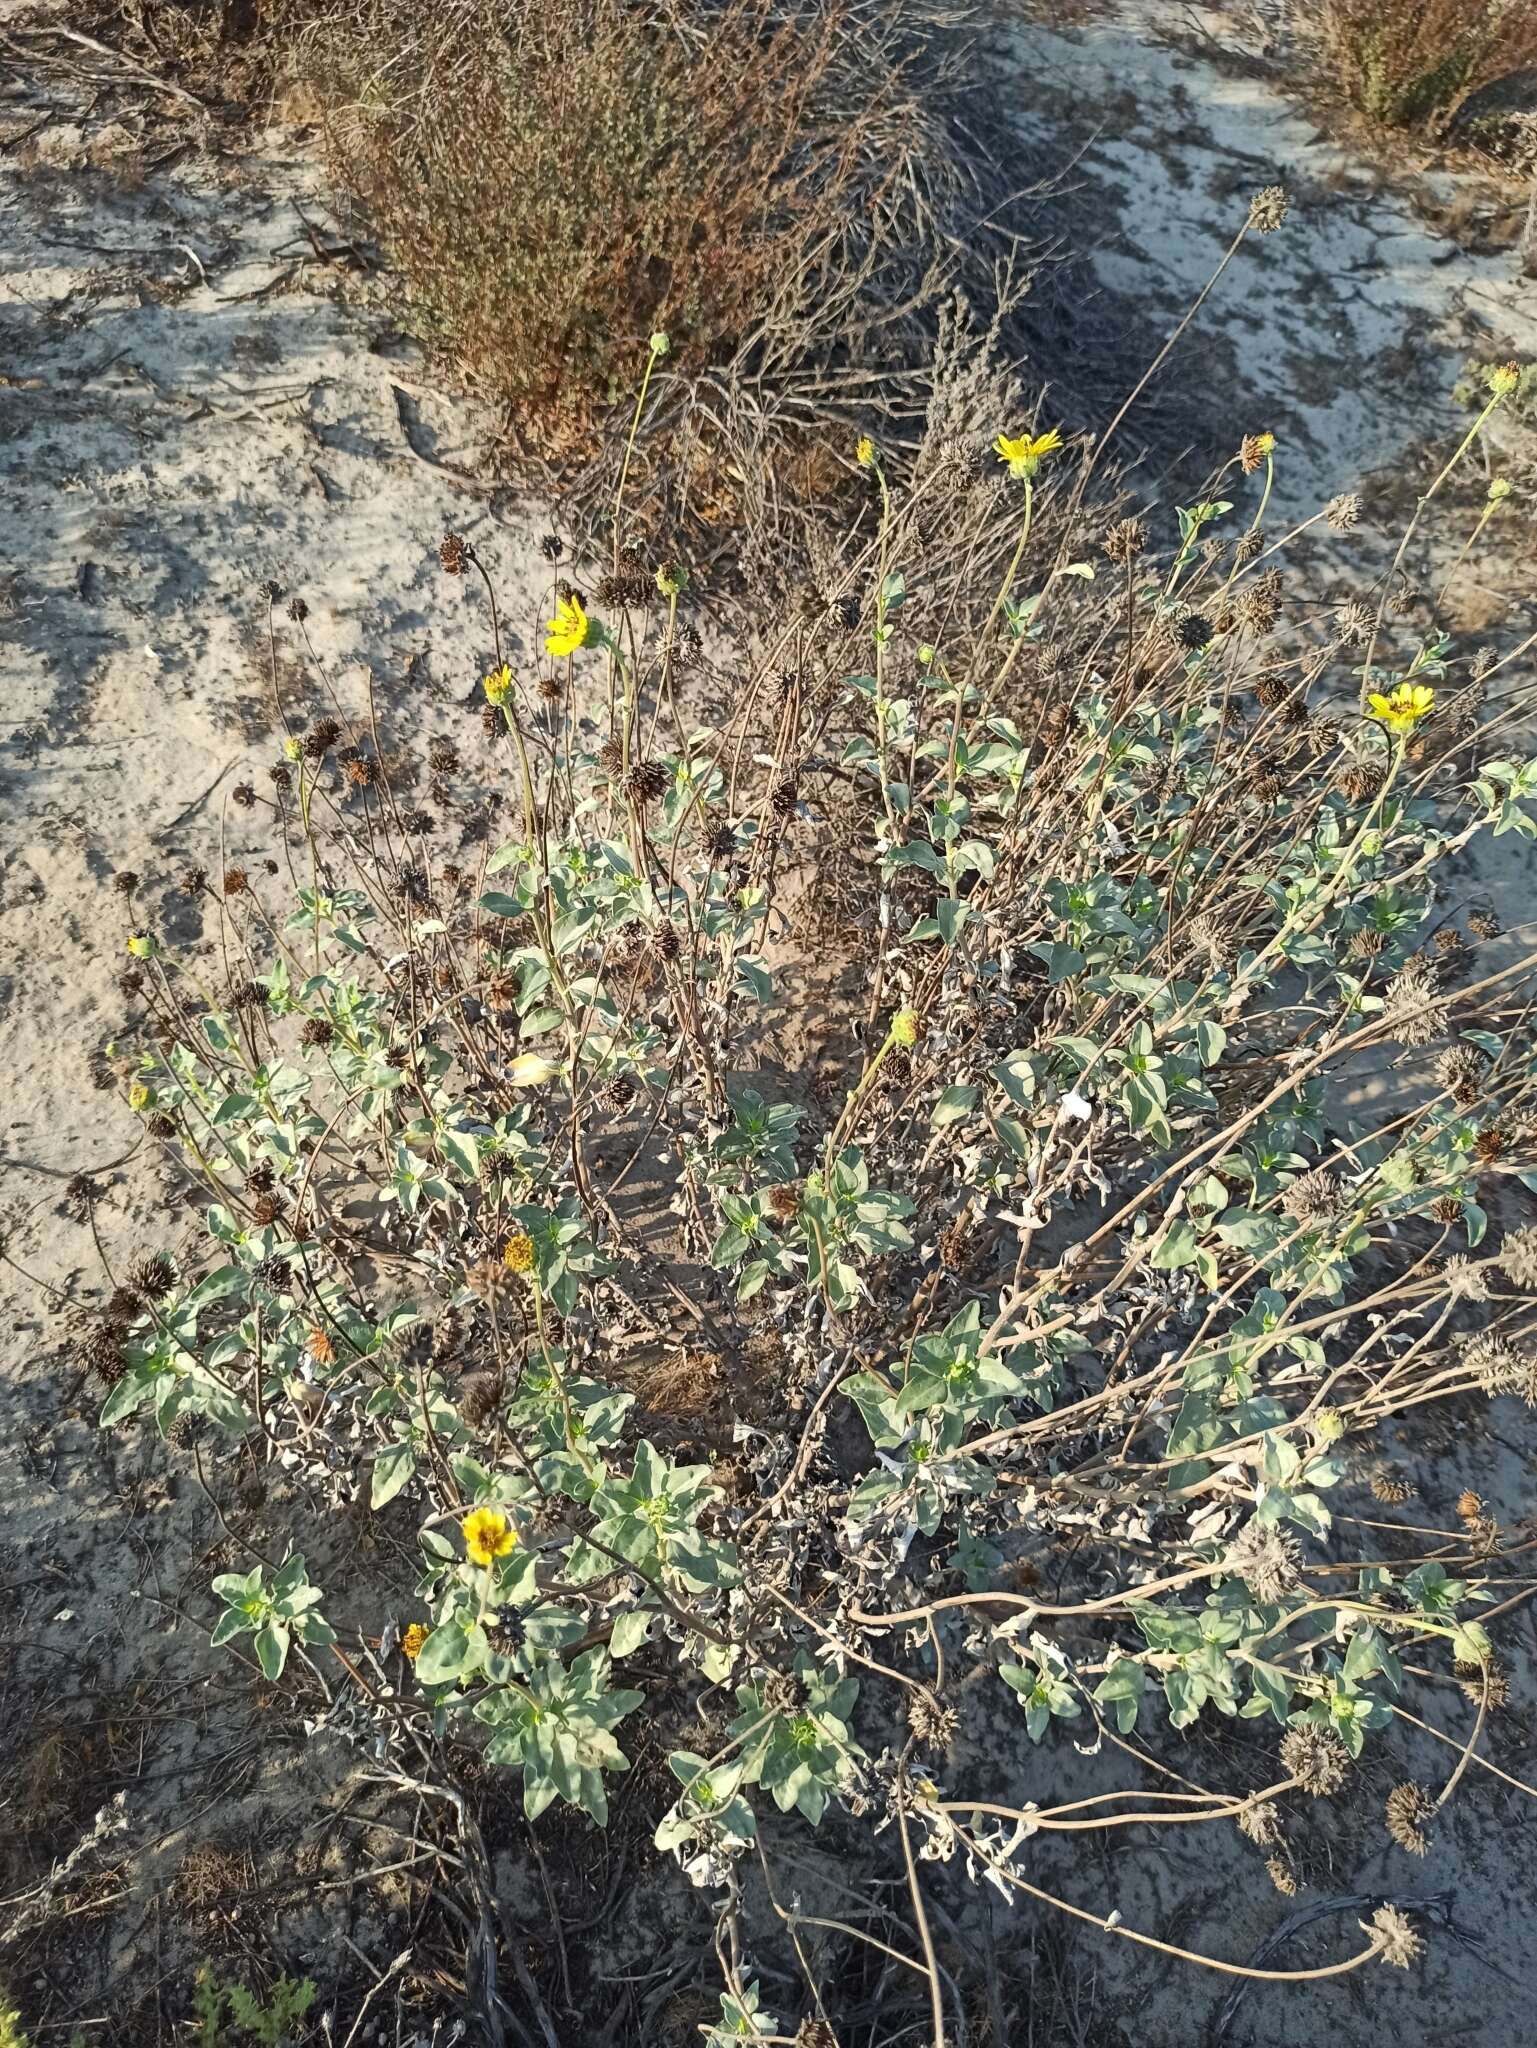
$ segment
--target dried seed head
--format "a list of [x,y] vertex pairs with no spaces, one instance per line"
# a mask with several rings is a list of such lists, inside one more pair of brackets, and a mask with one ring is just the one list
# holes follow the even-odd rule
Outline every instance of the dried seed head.
[[1433,1002],[1439,990],[1440,974],[1435,962],[1417,954],[1410,957],[1386,985],[1382,1018],[1390,1034],[1407,1048],[1419,1048],[1433,1043],[1442,1028],[1441,1014]]
[[1188,928],[1188,936],[1192,946],[1206,953],[1214,967],[1227,968],[1236,960],[1239,948],[1236,928],[1230,919],[1215,911],[1202,911],[1193,918]]
[[445,573],[455,577],[462,576],[472,558],[472,551],[469,543],[458,532],[450,531],[444,534],[440,542],[438,552],[440,563]]
[[1482,1303],[1489,1299],[1488,1286],[1481,1265],[1461,1253],[1447,1259],[1442,1269],[1442,1277],[1450,1298]]
[[1246,567],[1263,553],[1265,546],[1265,533],[1260,527],[1250,527],[1234,543],[1233,554],[1234,564],[1240,568]]
[[349,755],[343,764],[343,775],[348,788],[367,789],[374,785],[376,778],[375,765],[369,757],[360,753]]
[[669,780],[667,769],[659,762],[647,760],[633,763],[625,779],[625,792],[638,807],[661,799],[667,791]]
[[1279,619],[1282,586],[1279,571],[1269,570],[1252,582],[1244,585],[1239,591],[1233,605],[1234,615],[1238,622],[1256,635],[1269,634]]
[[775,1184],[770,1190],[768,1196],[768,1206],[775,1219],[782,1223],[794,1222],[799,1212],[802,1186],[797,1182]]
[[959,1731],[959,1717],[953,1709],[946,1707],[925,1690],[911,1690],[908,1695],[907,1720],[909,1729],[919,1746],[937,1754],[945,1754],[950,1750]]
[[1274,1845],[1281,1840],[1279,1808],[1272,1801],[1259,1801],[1245,1807],[1236,1817],[1236,1824],[1247,1839],[1262,1847]]
[[616,608],[643,608],[654,601],[658,593],[653,580],[638,561],[621,562],[618,569],[608,572],[598,580],[595,594],[600,603]]
[[139,886],[140,878],[137,872],[132,870],[121,870],[114,875],[112,886],[116,892],[126,897],[132,896]]
[[306,757],[313,761],[323,760],[341,737],[341,727],[336,720],[328,717],[318,720],[302,740],[302,750]]
[[1281,1740],[1281,1759],[1284,1767],[1306,1793],[1314,1797],[1330,1796],[1344,1784],[1349,1772],[1349,1757],[1336,1737],[1314,1723],[1304,1722],[1289,1727]]
[[1415,1487],[1394,1468],[1385,1464],[1378,1464],[1368,1474],[1368,1487],[1374,1498],[1387,1505],[1401,1505],[1414,1497]]
[[1289,198],[1283,186],[1276,184],[1261,189],[1251,198],[1248,214],[1248,227],[1258,235],[1269,235],[1281,226],[1288,212]]
[[292,1275],[291,1263],[283,1257],[271,1257],[260,1262],[255,1269],[255,1277],[259,1284],[270,1292],[280,1294],[288,1290]]
[[135,1293],[151,1301],[158,1301],[169,1293],[175,1281],[175,1271],[171,1259],[162,1251],[138,1261],[130,1270],[129,1283]]
[[263,1159],[256,1162],[246,1176],[245,1184],[247,1191],[253,1194],[270,1193],[276,1184],[275,1168],[271,1162]]
[[1503,934],[1504,927],[1496,914],[1491,910],[1479,910],[1470,914],[1467,921],[1470,929],[1478,938],[1487,940],[1497,938]]
[[1274,1525],[1263,1525],[1252,1519],[1229,1545],[1222,1562],[1224,1571],[1243,1579],[1262,1606],[1273,1604],[1298,1585],[1301,1552],[1296,1537]]
[[774,816],[786,823],[795,815],[799,801],[798,784],[793,776],[785,776],[776,781],[770,793],[770,807]]
[[1375,1909],[1370,1923],[1360,1922],[1363,1931],[1379,1939],[1381,1960],[1392,1966],[1407,1969],[1423,1954],[1425,1945],[1403,1913],[1394,1905],[1384,1904]]
[[1324,515],[1329,526],[1337,532],[1346,533],[1355,529],[1361,517],[1362,506],[1359,496],[1354,493],[1344,493],[1332,497],[1325,506]]
[[1301,1223],[1321,1222],[1335,1217],[1340,1213],[1344,1199],[1340,1182],[1328,1168],[1315,1168],[1297,1177],[1287,1188],[1282,1197],[1280,1206],[1284,1214]]
[[1496,1711],[1508,1705],[1510,1696],[1509,1682],[1504,1672],[1491,1663],[1478,1677],[1460,1680],[1460,1690],[1476,1706],[1483,1705],[1485,1696],[1485,1678],[1487,1675],[1487,1705],[1490,1712]]
[[1239,458],[1243,474],[1253,474],[1273,452],[1275,444],[1275,436],[1268,431],[1257,434],[1246,435],[1240,445]]
[[1470,1336],[1462,1346],[1462,1364],[1471,1372],[1483,1391],[1491,1397],[1520,1391],[1526,1369],[1524,1355],[1507,1339],[1493,1332],[1482,1332]]
[[177,1125],[174,1117],[162,1111],[157,1111],[146,1119],[146,1128],[150,1135],[162,1140],[174,1137],[177,1133]]
[[824,2018],[809,2016],[802,2020],[795,2036],[795,2048],[839,2048],[837,2036],[831,2024]]
[[1211,621],[1202,614],[1193,612],[1180,619],[1177,630],[1180,643],[1188,650],[1198,651],[1210,644],[1214,636],[1214,630]]
[[1408,1853],[1424,1857],[1428,1847],[1427,1826],[1435,1812],[1435,1803],[1423,1787],[1414,1781],[1406,1781],[1393,1787],[1386,1800],[1385,1824],[1390,1837]]
[[254,786],[247,782],[243,782],[234,786],[231,792],[232,801],[239,807],[245,809],[253,808],[257,800],[257,794]]
[[1527,1226],[1507,1233],[1496,1255],[1495,1262],[1514,1286],[1525,1292],[1537,1292],[1537,1227]]
[[1343,795],[1354,804],[1371,802],[1380,792],[1383,782],[1382,771],[1373,764],[1359,762],[1351,764],[1340,774],[1337,785]]
[[665,924],[658,927],[652,935],[652,946],[657,956],[664,962],[670,962],[677,959],[681,948],[678,933],[671,924]]
[[463,1382],[460,1393],[460,1405],[465,1421],[474,1429],[484,1428],[496,1416],[500,1403],[498,1375],[487,1372],[470,1376]]
[[266,1227],[277,1222],[283,1215],[283,1202],[277,1192],[269,1191],[255,1196],[253,1203],[253,1218],[259,1227]]
[[1349,600],[1338,607],[1335,614],[1336,627],[1342,640],[1351,645],[1364,646],[1370,639],[1376,617],[1369,607],[1356,600]]
[[1124,566],[1132,563],[1145,551],[1146,539],[1142,522],[1135,518],[1126,518],[1112,525],[1106,533],[1101,544],[1103,552],[1110,561]]
[[302,625],[307,619],[309,615],[309,606],[302,596],[296,596],[291,599],[287,608],[287,615],[291,621]]
[[246,892],[248,885],[248,874],[244,868],[233,867],[225,871],[222,880],[223,894],[227,897],[234,897]]
[[321,1048],[329,1047],[335,1040],[335,1028],[328,1019],[321,1017],[307,1017],[300,1029],[300,1043],[306,1047]]
[[550,532],[542,536],[540,543],[540,551],[544,559],[552,564],[560,560],[564,551],[564,544],[558,533]]
[[1280,1856],[1268,1858],[1266,1865],[1266,1870],[1275,1889],[1284,1896],[1294,1896],[1298,1889],[1298,1881],[1288,1865]]

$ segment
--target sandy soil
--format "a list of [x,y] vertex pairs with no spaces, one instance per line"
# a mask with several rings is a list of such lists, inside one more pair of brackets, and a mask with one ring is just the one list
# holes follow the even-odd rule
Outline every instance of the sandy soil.
[[[0,1059],[10,1107],[0,1160],[10,1250],[50,1288],[101,1288],[89,1232],[70,1216],[65,1183],[83,1169],[109,1186],[98,1225],[113,1260],[162,1244],[177,1191],[149,1166],[95,1056],[118,1026],[126,910],[110,877],[136,869],[145,913],[194,935],[176,877],[257,841],[230,792],[266,775],[273,724],[264,580],[306,600],[313,643],[335,688],[359,707],[367,673],[386,708],[409,689],[429,729],[472,734],[474,687],[488,651],[481,611],[437,573],[433,549],[446,524],[471,534],[511,601],[514,644],[537,615],[544,508],[515,497],[484,468],[475,419],[442,395],[390,324],[376,277],[335,228],[304,136],[280,123],[233,146],[187,115],[150,117],[143,95],[12,73],[0,103],[0,498],[8,544],[0,575]],[[22,1899],[122,1791],[122,1827],[62,1878],[55,1907],[73,1913],[68,1939],[0,1951],[23,2008],[48,2017],[41,2039],[166,2040],[197,1956],[241,1952],[227,1898],[243,1891],[272,1946],[356,1999],[413,1935],[387,1879],[359,1894],[338,1813],[360,1758],[333,1729],[310,1739],[291,1705],[255,1694],[243,1669],[205,1651],[206,1585],[227,1540],[192,1474],[145,1439],[97,1437],[94,1393],[69,1361],[57,1295],[0,1280],[5,1372],[1,1773],[13,1810],[1,1894]],[[1078,169],[1104,225],[1092,272],[1104,292],[1174,314],[1209,275],[1247,193],[1278,177],[1293,191],[1294,221],[1235,265],[1170,374],[1234,395],[1225,438],[1268,425],[1282,442],[1279,511],[1292,517],[1423,452],[1457,426],[1448,394],[1467,353],[1537,355],[1537,304],[1504,254],[1471,254],[1428,223],[1485,189],[1452,172],[1386,181],[1327,138],[1214,9],[1183,10],[1180,47],[1153,36],[1170,10],[1146,4],[1006,37],[1005,62],[1029,64],[1027,144],[1084,147]],[[1368,1819],[1318,1818],[1302,1858],[1309,1887],[1293,1902],[1270,1893],[1255,1852],[1237,1839],[1060,1869],[1070,1895],[1190,1945],[1248,1957],[1310,1904],[1333,1915],[1287,1941],[1282,1967],[1302,1967],[1336,1945],[1357,1894],[1433,1900],[1442,1932],[1422,1973],[1246,1995],[1221,2029],[1230,1986],[1189,1978],[1091,1935],[1062,1951],[1035,2041],[1266,2044],[1470,2037],[1515,2048],[1537,1989],[1524,1924],[1537,1853],[1532,1804],[1476,1772],[1423,1868],[1388,1847],[1371,1814],[1395,1775],[1435,1776],[1435,1758],[1376,1760]],[[1495,1469],[1453,1420],[1444,1425],[1424,1505],[1437,1512],[1470,1482],[1510,1516],[1530,1510],[1531,1435],[1503,1415]],[[1468,631],[1531,628],[1531,589],[1500,579],[1465,594]],[[1513,1711],[1489,1737],[1501,1765],[1531,1778],[1532,1719]],[[1474,880],[1522,902],[1531,874],[1517,853]],[[1500,457],[1531,482],[1532,460],[1513,447]],[[1026,1935],[998,1908],[999,1941]],[[313,691],[281,663],[279,688]],[[1460,1697],[1443,1725],[1466,1734]],[[1215,32],[1223,58],[1191,44]]]

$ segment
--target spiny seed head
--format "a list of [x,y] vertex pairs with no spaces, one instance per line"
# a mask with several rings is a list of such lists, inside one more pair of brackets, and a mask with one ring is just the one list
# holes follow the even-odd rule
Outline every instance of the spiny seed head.
[[1338,1215],[1343,1205],[1343,1191],[1337,1178],[1328,1168],[1315,1168],[1299,1176],[1287,1187],[1280,1204],[1283,1213],[1302,1224],[1328,1220]]
[[1450,1299],[1484,1303],[1489,1297],[1488,1284],[1481,1265],[1462,1254],[1456,1254],[1446,1260],[1442,1269],[1442,1277]]
[[1279,1808],[1272,1801],[1259,1801],[1244,1808],[1236,1818],[1236,1824],[1245,1837],[1259,1846],[1270,1846],[1281,1840]]
[[158,1301],[170,1292],[175,1280],[175,1272],[171,1259],[162,1251],[138,1261],[130,1270],[129,1283],[134,1292],[151,1301]]
[[330,1020],[322,1017],[310,1017],[305,1019],[300,1031],[300,1044],[315,1048],[327,1048],[334,1042],[335,1030]]
[[302,741],[303,753],[313,761],[320,761],[334,747],[341,736],[341,727],[336,720],[328,717],[319,719]]
[[271,1257],[259,1263],[255,1270],[256,1280],[267,1290],[274,1293],[283,1293],[288,1289],[291,1279],[291,1267],[288,1260],[280,1257]]
[[1336,626],[1342,640],[1351,645],[1365,645],[1371,636],[1376,617],[1369,607],[1357,600],[1351,599],[1338,606],[1335,613]]
[[443,536],[439,544],[438,554],[441,566],[445,573],[455,577],[462,576],[472,558],[472,551],[469,543],[458,532],[448,531]]
[[1408,1853],[1423,1857],[1428,1849],[1427,1825],[1434,1816],[1436,1806],[1423,1786],[1414,1781],[1405,1781],[1393,1787],[1386,1800],[1385,1824],[1390,1837]]
[[802,2020],[795,2036],[795,2048],[839,2048],[839,2043],[832,2025],[823,2018],[809,2016]]
[[1143,523],[1135,518],[1126,518],[1111,526],[1101,542],[1103,552],[1110,561],[1125,566],[1133,562],[1145,551],[1146,538]]
[[646,760],[633,763],[625,779],[626,793],[638,807],[656,801],[665,795],[669,781],[668,771],[660,762]]
[[484,1428],[496,1415],[499,1405],[499,1381],[496,1374],[490,1372],[472,1375],[463,1382],[460,1393],[460,1408],[465,1420],[472,1429]]
[[1503,934],[1504,928],[1499,918],[1492,910],[1482,909],[1470,913],[1468,920],[1469,928],[1478,938],[1488,940],[1497,938]]
[[1284,1896],[1294,1896],[1298,1889],[1298,1881],[1287,1863],[1279,1856],[1273,1856],[1267,1860],[1266,1869],[1271,1881],[1277,1892]]
[[775,783],[770,793],[770,807],[775,817],[785,823],[795,815],[799,801],[799,789],[794,776],[788,776],[780,779]]
[[176,1136],[178,1128],[174,1117],[163,1111],[158,1110],[147,1118],[145,1128],[151,1136],[163,1140]]
[[1285,220],[1289,205],[1288,195],[1282,185],[1274,184],[1261,189],[1251,199],[1248,212],[1248,225],[1255,234],[1267,235],[1278,229]]
[[185,870],[179,879],[177,885],[179,893],[188,898],[194,898],[202,892],[207,882],[207,873],[205,869],[194,866]]
[[1192,918],[1187,934],[1192,946],[1205,953],[1215,967],[1229,967],[1236,960],[1239,948],[1236,928],[1230,919],[1215,911],[1202,911]]
[[223,894],[227,897],[233,897],[246,893],[248,886],[248,875],[246,869],[239,867],[232,867],[226,870],[222,878]]
[[1537,1292],[1537,1227],[1526,1226],[1507,1233],[1496,1255],[1496,1263],[1514,1286],[1525,1292]]
[[1471,1336],[1462,1347],[1462,1364],[1472,1374],[1483,1391],[1491,1397],[1517,1391],[1523,1375],[1523,1356],[1509,1340],[1494,1332],[1482,1332]]
[[1252,1519],[1229,1546],[1223,1560],[1224,1571],[1243,1579],[1261,1605],[1272,1605],[1295,1587],[1299,1578],[1300,1547],[1295,1537],[1275,1525],[1263,1525]]
[[1331,497],[1324,509],[1325,520],[1333,530],[1345,534],[1355,529],[1360,520],[1362,509],[1361,501],[1357,493],[1344,493]]
[[1215,634],[1210,620],[1202,614],[1193,612],[1184,616],[1178,623],[1178,637],[1183,646],[1192,651],[1198,651],[1209,645]]
[[1341,1743],[1330,1733],[1313,1723],[1304,1722],[1288,1728],[1281,1742],[1282,1765],[1298,1782],[1302,1790],[1314,1797],[1330,1796],[1345,1783],[1349,1769],[1349,1758]]
[[1241,568],[1247,566],[1263,553],[1265,545],[1265,533],[1260,527],[1249,528],[1235,541],[1233,552],[1235,564]]
[[1369,1490],[1378,1501],[1388,1505],[1402,1505],[1413,1497],[1415,1490],[1412,1484],[1391,1466],[1381,1465],[1372,1470],[1368,1478]]
[[1509,1681],[1504,1672],[1491,1663],[1478,1677],[1460,1680],[1460,1691],[1476,1706],[1482,1705],[1485,1697],[1485,1678],[1487,1675],[1487,1706],[1491,1713],[1508,1705],[1510,1696]]
[[1251,474],[1258,469],[1263,462],[1273,454],[1275,443],[1274,433],[1263,431],[1257,434],[1245,435],[1240,446],[1240,465],[1244,474]]
[[1384,1904],[1375,1909],[1370,1923],[1360,1922],[1363,1931],[1379,1940],[1381,1960],[1394,1967],[1408,1969],[1423,1954],[1425,1945],[1403,1913],[1394,1905]]
[[770,1211],[777,1221],[784,1223],[793,1222],[799,1213],[801,1191],[799,1182],[778,1183],[770,1189],[767,1200]]
[[453,774],[460,766],[458,750],[453,741],[445,736],[433,736],[428,743],[428,764],[434,774]]
[[245,1182],[246,1190],[254,1195],[268,1193],[274,1188],[276,1181],[276,1171],[271,1161],[261,1159],[254,1164],[246,1176]]
[[254,786],[247,782],[243,782],[234,786],[231,792],[232,801],[239,807],[245,809],[253,808],[257,800],[257,794]]
[[309,615],[309,607],[306,600],[302,596],[296,595],[290,600],[287,609],[287,615],[294,623],[302,625],[307,619]]
[[1392,1035],[1404,1046],[1414,1048],[1431,1044],[1440,1032],[1440,1015],[1433,1001],[1439,991],[1440,973],[1436,963],[1416,953],[1410,957],[1387,984],[1382,1015]]
[[254,1220],[259,1227],[266,1227],[275,1223],[282,1217],[284,1205],[280,1196],[274,1190],[258,1194],[254,1199],[252,1210]]
[[925,1690],[911,1690],[908,1696],[907,1719],[909,1729],[918,1745],[938,1754],[947,1753],[952,1746],[959,1731],[959,1717],[954,1710],[945,1706]]
[[350,788],[367,789],[373,787],[376,777],[374,761],[359,752],[348,757],[343,764],[344,780]]
[[659,926],[652,936],[652,946],[657,956],[664,962],[672,962],[678,958],[681,948],[681,943],[676,929],[670,923]]

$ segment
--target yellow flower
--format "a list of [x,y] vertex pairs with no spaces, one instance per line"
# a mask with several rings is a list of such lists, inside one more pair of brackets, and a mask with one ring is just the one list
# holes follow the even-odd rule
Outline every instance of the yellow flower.
[[858,440],[856,448],[856,459],[860,466],[868,468],[874,465],[876,458],[875,444],[869,435],[861,435]]
[[429,1630],[423,1623],[412,1623],[404,1632],[400,1641],[401,1652],[413,1664],[428,1638]]
[[488,702],[495,707],[503,705],[511,693],[513,685],[512,673],[508,664],[503,664],[483,678],[483,689]]
[[135,959],[144,960],[153,957],[158,949],[156,939],[148,932],[132,932],[126,941],[128,953]]
[[1511,395],[1519,389],[1522,373],[1519,364],[1511,362],[1489,368],[1487,374],[1488,386],[1492,394],[1498,398]]
[[993,445],[1001,461],[1007,464],[1011,475],[1022,478],[1032,477],[1044,456],[1059,450],[1063,444],[1060,431],[1054,428],[1039,436],[1024,435],[1012,438],[1000,433]]
[[526,1231],[518,1230],[507,1238],[503,1251],[503,1265],[513,1273],[526,1274],[533,1269],[535,1262],[535,1247],[532,1239]]
[[910,1007],[895,1012],[890,1027],[890,1036],[893,1043],[899,1047],[910,1048],[916,1045],[921,1031],[921,1020],[918,1012]]
[[507,1517],[497,1509],[482,1507],[474,1510],[466,1517],[461,1526],[468,1556],[476,1565],[487,1566],[511,1552],[516,1539]]
[[134,1083],[128,1089],[128,1103],[131,1110],[140,1112],[153,1106],[155,1099],[154,1090],[144,1083]]
[[1433,708],[1435,692],[1428,686],[1404,682],[1396,686],[1390,696],[1372,692],[1368,699],[1369,713],[1394,734],[1406,734]]
[[558,658],[572,655],[587,644],[590,629],[588,617],[579,599],[573,595],[558,599],[555,618],[550,621],[545,644],[547,653]]

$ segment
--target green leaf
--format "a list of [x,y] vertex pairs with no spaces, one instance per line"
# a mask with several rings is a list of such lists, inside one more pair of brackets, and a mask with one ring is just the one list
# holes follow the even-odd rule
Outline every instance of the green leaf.
[[470,1646],[469,1631],[459,1622],[448,1622],[434,1630],[422,1647],[415,1664],[416,1675],[423,1684],[450,1683],[460,1678],[468,1662]]
[[943,1129],[963,1119],[975,1108],[980,1098],[980,1089],[974,1086],[954,1084],[945,1089],[939,1098],[931,1115],[931,1123],[935,1129]]
[[274,1621],[269,1621],[257,1634],[254,1646],[262,1672],[269,1682],[275,1682],[280,1676],[285,1665],[289,1647],[289,1634],[286,1628]]
[[410,1442],[400,1442],[388,1447],[378,1455],[374,1463],[370,1497],[371,1508],[376,1511],[382,1508],[399,1493],[413,1475],[415,1468],[415,1452]]

